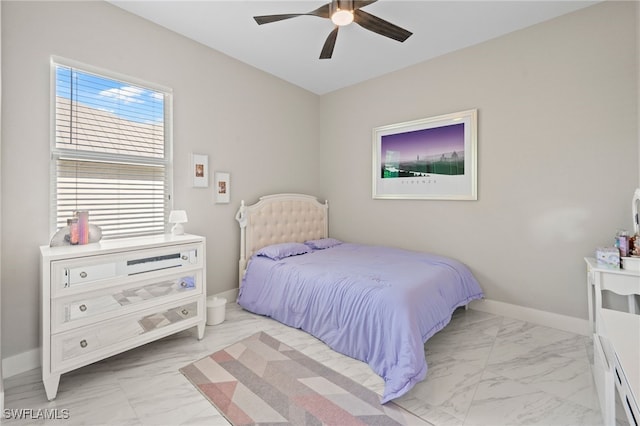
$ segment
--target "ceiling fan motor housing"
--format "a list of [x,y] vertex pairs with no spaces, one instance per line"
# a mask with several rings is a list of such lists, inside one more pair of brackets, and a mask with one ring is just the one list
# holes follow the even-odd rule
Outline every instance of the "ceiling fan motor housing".
[[353,0],[332,0],[330,6],[330,16],[333,16],[334,13],[338,11],[348,11],[353,12],[354,10],[354,4]]

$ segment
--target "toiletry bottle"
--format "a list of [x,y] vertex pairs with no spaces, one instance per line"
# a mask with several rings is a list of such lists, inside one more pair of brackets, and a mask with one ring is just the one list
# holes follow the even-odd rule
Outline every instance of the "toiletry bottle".
[[616,237],[616,246],[619,248],[621,257],[625,257],[629,256],[629,238],[627,230],[619,230]]

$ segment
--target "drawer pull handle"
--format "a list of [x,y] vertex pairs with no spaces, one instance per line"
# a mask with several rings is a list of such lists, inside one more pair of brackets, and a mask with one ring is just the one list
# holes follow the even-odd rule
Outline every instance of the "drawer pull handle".
[[84,272],[82,272],[78,275],[82,278],[86,278],[87,277],[87,273],[83,271]]
[[183,315],[187,315],[189,312],[188,310],[184,309],[181,311]]
[[182,254],[181,259],[186,261],[187,259],[188,261],[188,256],[184,255],[183,256]]
[[79,306],[79,310],[82,312],[84,312],[88,309],[87,308],[85,304],[83,304]]
[[628,411],[631,415],[633,421],[636,425],[638,424],[636,418],[636,417],[634,414],[634,410],[633,410],[628,396],[625,396],[626,404],[629,411]]
[[86,340],[84,339],[80,341],[80,345],[82,348],[86,348],[88,344]]

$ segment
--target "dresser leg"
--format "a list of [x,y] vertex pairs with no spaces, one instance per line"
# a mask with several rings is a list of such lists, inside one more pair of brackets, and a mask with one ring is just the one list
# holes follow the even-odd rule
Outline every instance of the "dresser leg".
[[49,401],[55,399],[58,389],[60,377],[60,374],[53,374],[43,378],[43,382],[45,389],[46,394]]
[[203,322],[199,324],[198,323],[197,328],[198,340],[202,340],[204,336],[206,322]]

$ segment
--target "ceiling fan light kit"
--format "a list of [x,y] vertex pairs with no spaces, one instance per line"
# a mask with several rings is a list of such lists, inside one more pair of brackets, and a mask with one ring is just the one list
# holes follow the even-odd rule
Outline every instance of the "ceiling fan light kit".
[[331,59],[339,28],[354,22],[366,29],[373,32],[400,42],[403,42],[412,35],[412,33],[389,22],[361,10],[361,8],[376,2],[378,0],[332,0],[332,1],[314,10],[307,13],[282,14],[274,15],[254,16],[255,21],[260,25],[279,21],[300,16],[314,16],[331,20],[335,25],[335,27],[328,36],[324,44],[320,55],[320,59]]
[[353,12],[349,10],[338,10],[332,14],[331,19],[334,24],[340,26],[344,26],[349,24],[353,22],[354,18]]

